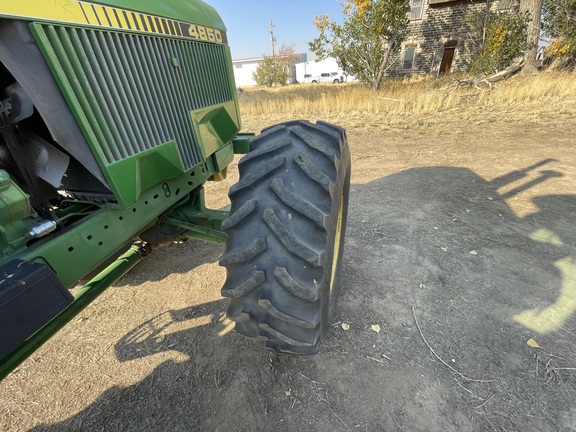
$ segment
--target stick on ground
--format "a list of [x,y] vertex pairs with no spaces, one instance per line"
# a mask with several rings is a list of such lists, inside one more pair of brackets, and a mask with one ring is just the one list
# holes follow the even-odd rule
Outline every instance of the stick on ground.
[[434,357],[438,360],[449,369],[453,373],[457,375],[465,381],[472,382],[489,383],[495,380],[473,379],[469,378],[451,366],[442,359],[434,350],[427,341],[424,335],[418,322],[414,305],[411,306],[415,322],[420,334],[422,339]]

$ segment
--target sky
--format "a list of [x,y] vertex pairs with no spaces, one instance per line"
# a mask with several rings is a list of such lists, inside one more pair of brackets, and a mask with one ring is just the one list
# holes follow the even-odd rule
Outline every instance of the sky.
[[341,21],[342,17],[342,8],[337,0],[205,0],[205,2],[214,7],[220,14],[228,30],[228,39],[234,60],[271,55],[272,51],[269,31],[269,22],[273,20],[276,46],[295,44],[295,53],[308,53],[308,60],[313,60],[314,56],[309,51],[308,43],[318,36],[318,32],[313,24],[314,16],[327,13],[332,20]]

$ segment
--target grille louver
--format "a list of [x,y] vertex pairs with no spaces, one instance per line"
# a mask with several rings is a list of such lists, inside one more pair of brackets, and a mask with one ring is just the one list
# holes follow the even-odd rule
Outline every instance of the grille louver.
[[106,163],[111,164],[170,141],[176,142],[185,169],[190,169],[203,161],[189,111],[234,100],[235,91],[230,75],[227,47],[200,42],[97,30],[48,25],[38,25],[37,30],[49,44],[43,47],[66,97],[75,107],[79,122],[83,124],[87,136]]

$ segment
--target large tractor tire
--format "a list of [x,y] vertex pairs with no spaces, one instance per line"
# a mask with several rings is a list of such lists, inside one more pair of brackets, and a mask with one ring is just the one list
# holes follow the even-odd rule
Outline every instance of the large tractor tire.
[[272,126],[251,141],[251,151],[239,161],[240,180],[229,191],[232,205],[230,217],[221,225],[228,237],[226,250],[219,263],[227,269],[227,278],[221,294],[231,299],[228,314],[238,332],[278,352],[298,354],[315,354],[329,329],[340,286],[340,276],[347,216],[350,179],[350,154],[344,129],[322,122],[295,121]]

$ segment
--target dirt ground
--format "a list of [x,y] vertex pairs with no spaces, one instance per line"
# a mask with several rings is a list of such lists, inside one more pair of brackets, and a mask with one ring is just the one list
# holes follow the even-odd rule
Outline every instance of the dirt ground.
[[[576,431],[576,155],[574,137],[576,120],[572,114],[549,128],[533,121],[489,124],[445,123],[443,127],[404,130],[349,129],[353,172],[341,298],[334,324],[318,355],[309,357],[283,356],[253,347],[251,342],[234,333],[224,316],[227,302],[218,294],[226,273],[216,263],[224,247],[193,241],[159,249],[113,287],[0,384],[0,430],[77,431]],[[229,181],[210,187],[210,202],[217,207],[226,206],[226,190],[237,176],[233,168]]]

